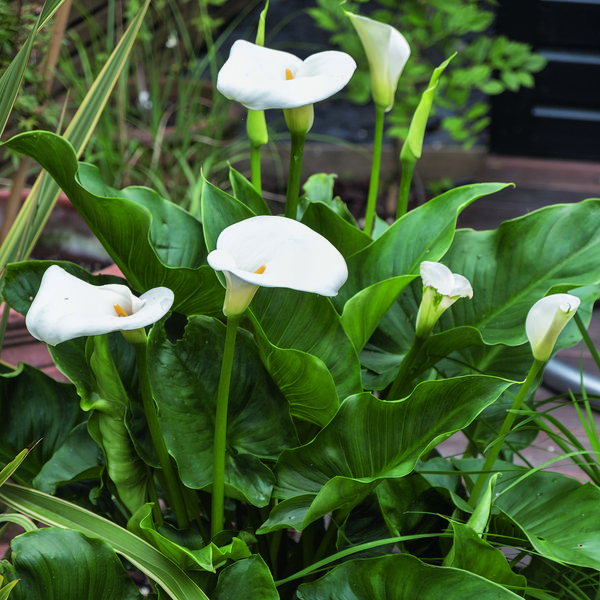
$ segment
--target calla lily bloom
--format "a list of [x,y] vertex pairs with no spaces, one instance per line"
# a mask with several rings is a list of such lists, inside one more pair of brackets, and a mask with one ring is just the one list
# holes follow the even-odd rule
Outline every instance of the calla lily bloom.
[[342,89],[350,79],[356,67],[356,63],[348,54],[337,51],[327,51],[314,54],[303,61],[293,54],[268,48],[239,39],[233,45],[228,59],[219,72],[217,82],[217,89],[228,98],[239,102],[249,109],[255,110],[276,109],[290,109],[312,104],[327,98]]
[[526,333],[532,348],[533,355],[536,360],[544,362],[550,358],[559,334],[574,315],[579,307],[580,301],[578,297],[568,294],[561,293],[544,297],[535,303],[528,313],[526,321]]
[[422,338],[427,337],[444,311],[460,298],[465,297],[472,298],[473,294],[472,287],[468,279],[461,275],[452,273],[449,268],[440,263],[425,261],[420,264],[420,272],[423,282],[423,298],[417,315],[416,336]]
[[30,333],[37,339],[53,345],[78,337],[102,334],[115,331],[130,331],[140,329],[157,321],[168,312],[174,302],[174,294],[170,289],[163,287],[151,289],[138,298],[124,285],[112,284],[99,286],[91,285],[68,273],[56,264],[46,269],[38,292],[26,316],[26,325]]
[[231,225],[221,232],[217,240],[216,249],[208,255],[208,263],[213,269],[224,272],[227,288],[223,311],[226,316],[236,316],[245,312],[259,286],[282,287],[334,297],[347,278],[348,274],[346,263],[339,251],[326,239],[306,226],[294,220],[279,216],[256,216]]
[[398,81],[404,67],[410,55],[410,48],[404,36],[394,28],[386,24],[361,16],[346,12],[358,34],[364,47],[369,64],[372,88],[372,93],[375,104],[384,108],[386,112],[392,108]]

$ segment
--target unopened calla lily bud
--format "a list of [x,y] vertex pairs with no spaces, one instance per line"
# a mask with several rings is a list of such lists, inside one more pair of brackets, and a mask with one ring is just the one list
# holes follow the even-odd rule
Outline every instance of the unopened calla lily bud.
[[526,333],[532,348],[533,355],[536,360],[544,362],[548,360],[553,352],[556,341],[560,333],[576,312],[580,303],[580,298],[569,294],[561,293],[544,297],[535,303],[528,313],[526,321]]
[[420,272],[423,282],[423,296],[417,317],[416,330],[416,336],[423,339],[427,337],[444,311],[460,298],[465,297],[472,298],[473,292],[471,284],[464,276],[452,273],[449,268],[440,263],[425,261],[420,264]]

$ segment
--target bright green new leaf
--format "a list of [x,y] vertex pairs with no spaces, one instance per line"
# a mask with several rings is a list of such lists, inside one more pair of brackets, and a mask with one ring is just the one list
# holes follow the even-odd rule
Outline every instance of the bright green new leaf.
[[11,461],[0,471],[0,486],[14,473],[29,453],[29,449],[27,448],[23,450]]

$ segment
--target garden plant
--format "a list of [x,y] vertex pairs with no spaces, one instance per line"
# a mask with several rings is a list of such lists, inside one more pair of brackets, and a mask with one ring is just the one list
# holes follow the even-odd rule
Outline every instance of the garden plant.
[[[334,49],[302,59],[264,46],[265,6],[254,41],[237,40],[215,83],[221,95],[246,107],[251,159],[250,178],[231,168],[227,190],[203,178],[198,216],[145,187],[117,189],[104,180],[96,166],[78,161],[131,49],[149,3],[143,4],[63,134],[32,130],[12,137],[3,145],[38,162],[45,169],[0,249],[1,289],[4,304],[25,316],[29,333],[45,343],[68,383],[56,381],[30,365],[0,365],[0,521],[19,527],[0,566],[0,599],[120,600],[147,597],[179,600],[274,599],[505,599],[598,598],[600,593],[600,447],[585,397],[580,409],[594,452],[586,452],[534,397],[547,362],[557,350],[589,340],[586,329],[600,291],[600,199],[549,206],[485,232],[457,228],[458,215],[472,203],[507,187],[507,183],[481,183],[454,188],[411,211],[406,210],[411,175],[421,152],[426,123],[438,83],[452,67],[452,56],[435,69],[415,111],[400,157],[403,174],[396,220],[388,224],[376,216],[381,138],[375,140],[371,186],[364,216],[357,220],[333,193],[334,174],[317,172],[302,180],[302,147],[323,100],[344,88],[355,74],[356,58]],[[115,262],[122,275],[92,274],[72,263],[26,260],[60,187]],[[370,62],[373,100],[382,119],[393,106],[399,77],[410,68],[410,47],[401,33],[384,23],[346,12]],[[264,110],[283,110],[292,148],[284,214],[276,214],[261,193],[261,150],[268,140]],[[580,469],[587,482],[515,460],[551,424],[559,447]],[[26,45],[0,79],[0,125],[8,118],[36,32],[58,8],[60,0],[48,0]],[[460,431],[468,442],[461,456],[445,456],[442,443]]]

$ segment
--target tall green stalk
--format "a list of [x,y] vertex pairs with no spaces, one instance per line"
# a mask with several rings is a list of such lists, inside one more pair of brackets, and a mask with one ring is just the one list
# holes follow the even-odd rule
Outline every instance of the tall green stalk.
[[365,216],[364,231],[370,235],[373,229],[376,212],[376,208],[379,185],[383,139],[385,108],[376,104],[375,111],[375,131],[373,153],[371,175],[368,194],[367,205]]
[[223,529],[224,515],[225,477],[225,467],[227,436],[227,417],[229,393],[239,316],[228,318],[227,322],[225,342],[218,390],[216,411],[213,465],[213,482],[211,516],[211,534],[213,538]]
[[291,141],[290,158],[286,198],[285,216],[292,219],[297,219],[298,200],[300,185],[304,146],[306,137],[306,133],[291,132]]
[[513,402],[510,410],[507,414],[500,430],[497,438],[490,449],[470,496],[469,505],[474,508],[476,505],[488,479],[489,474],[497,459],[506,437],[510,432],[518,411],[521,407],[523,402],[541,367],[545,364],[543,361],[535,360],[526,378]]
[[147,349],[147,342],[145,336],[143,340],[133,344],[135,350],[139,381],[145,415],[147,420],[152,441],[157,453],[166,484],[166,493],[173,509],[180,529],[188,528],[189,521],[181,488],[180,481],[170,457],[161,430],[156,403],[152,395],[148,374]]

